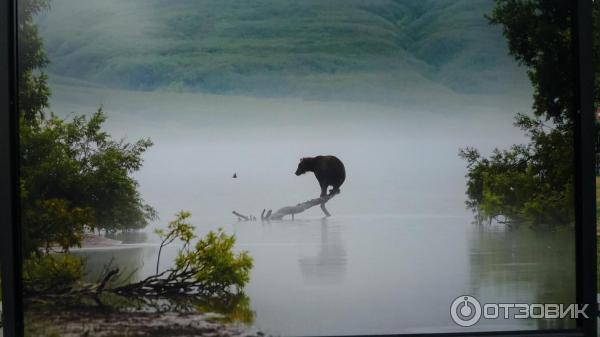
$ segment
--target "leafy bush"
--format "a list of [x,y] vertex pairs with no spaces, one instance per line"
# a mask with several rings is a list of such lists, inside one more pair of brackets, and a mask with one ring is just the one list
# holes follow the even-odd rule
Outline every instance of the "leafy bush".
[[163,248],[176,240],[184,241],[186,249],[190,242],[195,236],[193,233],[195,227],[186,221],[191,216],[191,212],[181,211],[176,215],[176,219],[170,222],[166,231],[163,229],[156,229],[155,232],[161,239],[161,243],[159,249],[156,267],[156,273],[158,274],[159,270],[160,258]]
[[23,281],[24,291],[26,295],[30,295],[38,293],[61,293],[66,292],[73,288],[81,278],[83,273],[84,262],[81,259],[69,254],[44,254],[42,255],[35,255],[25,260],[23,264]]
[[[191,241],[197,237],[193,233],[195,228],[186,220],[192,215],[188,212],[182,211],[176,215],[176,220],[169,223],[167,231],[157,229],[156,233],[162,238],[161,249],[175,240],[179,240],[184,244],[176,256],[175,267],[166,271],[167,279],[175,279],[189,283],[193,290],[207,295],[218,294],[227,294],[234,288],[238,292],[249,282],[249,272],[253,265],[253,261],[246,251],[234,253],[235,236],[226,234],[220,227],[216,232],[212,231],[193,245]],[[160,261],[160,250],[158,258]]]
[[236,241],[234,235],[228,236],[222,229],[218,229],[217,232],[210,231],[207,235],[196,243],[194,250],[180,252],[176,260],[176,267],[179,269],[190,269],[195,270],[194,278],[203,284],[203,288],[212,293],[226,292],[231,286],[236,287],[238,291],[245,286],[249,280],[249,271],[253,265],[252,259],[245,250],[235,255],[233,248]]

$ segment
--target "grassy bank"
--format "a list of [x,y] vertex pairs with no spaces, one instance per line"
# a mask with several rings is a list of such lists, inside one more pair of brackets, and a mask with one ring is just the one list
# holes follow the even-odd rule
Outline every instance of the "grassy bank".
[[178,0],[168,2],[152,0],[85,2],[74,0],[53,0],[51,9],[38,17],[37,22],[51,61],[49,70],[52,74],[99,83],[112,87],[145,90],[163,89],[217,93],[320,98],[332,96],[350,99],[359,96],[365,99],[380,95],[380,99],[415,88],[434,92],[450,89],[463,93],[486,93],[521,92],[513,88],[528,88],[527,79],[507,53],[505,45],[497,42],[501,37],[500,29],[489,25],[483,14],[491,11],[493,3],[486,0],[445,2],[416,0],[367,2],[359,0],[309,1],[292,2],[265,0],[243,2]]

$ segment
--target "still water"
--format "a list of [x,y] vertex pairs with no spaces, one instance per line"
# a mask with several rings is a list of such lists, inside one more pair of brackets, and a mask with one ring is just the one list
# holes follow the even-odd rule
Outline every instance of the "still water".
[[[481,227],[470,224],[468,217],[434,217],[371,216],[367,217],[338,217],[265,223],[257,222],[222,223],[227,232],[236,234],[239,249],[248,250],[255,261],[250,283],[246,289],[255,318],[254,325],[265,332],[277,335],[324,335],[401,333],[421,332],[560,328],[573,327],[574,322],[567,320],[482,320],[473,327],[461,328],[452,322],[449,313],[450,304],[458,295],[469,294],[486,303],[572,303],[574,296],[573,235],[569,230],[543,232],[526,230],[507,230],[502,227]],[[133,245],[132,249],[85,251],[91,278],[110,259],[131,271],[136,270],[136,278],[154,273],[157,247]],[[176,249],[170,249],[165,256],[173,257]],[[164,268],[170,263],[166,258]]]
[[[178,210],[190,210],[198,236],[220,227],[237,237],[236,249],[249,251],[255,263],[246,292],[253,315],[253,325],[272,335],[336,335],[559,328],[573,327],[572,320],[483,320],[473,327],[461,328],[450,320],[450,304],[457,296],[470,294],[484,303],[572,303],[574,299],[574,237],[571,229],[533,231],[525,227],[509,230],[502,225],[482,226],[472,225],[473,217],[465,208],[465,162],[458,157],[458,149],[473,145],[488,155],[494,147],[504,148],[527,141],[520,130],[513,126],[513,115],[519,111],[529,111],[531,104],[528,92],[518,97],[451,96],[433,95],[426,101],[396,106],[356,102],[324,102],[285,98],[272,99],[198,94],[146,93],[53,85],[53,107],[57,111],[93,111],[102,103],[108,116],[107,130],[118,138],[135,139],[149,136],[156,144],[144,155],[144,168],[136,174],[143,198],[157,209],[161,217],[146,230],[165,226]],[[318,196],[319,188],[313,175],[294,176],[299,157],[333,153],[345,162],[347,177],[340,194],[327,203],[333,216],[324,220],[318,207],[279,222],[238,222],[232,211],[260,217],[261,210],[293,205]],[[97,277],[109,260],[133,273],[137,279],[154,273],[157,253],[156,239],[149,235],[149,243],[118,249],[82,250],[88,261],[88,278]],[[161,269],[169,267],[178,247],[172,247],[163,254]]]

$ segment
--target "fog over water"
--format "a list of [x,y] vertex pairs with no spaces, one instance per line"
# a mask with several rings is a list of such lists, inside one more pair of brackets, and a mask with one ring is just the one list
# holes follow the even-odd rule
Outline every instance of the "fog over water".
[[[163,220],[167,221],[173,213],[181,209],[189,209],[195,216],[210,217],[228,216],[232,210],[255,214],[264,208],[276,208],[306,200],[318,195],[318,185],[312,173],[298,177],[293,174],[301,157],[328,154],[337,155],[345,164],[348,178],[342,187],[343,193],[330,202],[331,211],[338,215],[395,214],[464,215],[465,162],[457,156],[460,147],[475,146],[484,152],[525,141],[522,132],[512,126],[514,112],[527,111],[530,101],[523,99],[512,102],[476,96],[446,103],[432,95],[430,103],[425,105],[378,105],[370,103],[311,101],[289,98],[275,99],[195,94],[144,93],[67,87],[55,85],[52,107],[55,111],[91,112],[102,104],[108,115],[107,128],[114,135],[132,141],[141,137],[149,137],[156,143],[145,155],[145,165],[137,175],[144,198],[158,209]],[[307,211],[304,216],[321,216],[320,209]],[[238,174],[238,179],[231,179],[234,172]]]
[[[34,18],[50,62],[45,70],[49,75],[51,110],[60,116],[91,114],[102,105],[107,117],[105,131],[129,142],[148,137],[155,143],[144,155],[143,168],[135,174],[143,199],[157,210],[160,218],[145,228],[149,243],[75,250],[86,257],[87,279],[97,279],[110,260],[139,279],[155,273],[158,239],[152,230],[166,226],[180,209],[190,211],[198,236],[219,228],[236,235],[236,250],[247,250],[255,261],[245,293],[249,301],[253,326],[270,335],[339,335],[534,329],[575,327],[572,320],[484,320],[466,329],[451,321],[450,304],[458,296],[470,294],[484,303],[573,303],[575,296],[574,229],[531,230],[525,226],[512,230],[498,224],[480,226],[473,224],[473,215],[465,206],[466,162],[458,157],[459,149],[472,145],[487,157],[494,148],[505,149],[528,140],[513,124],[515,114],[532,112],[532,88],[525,69],[511,57],[500,25],[491,25],[485,17],[495,7],[494,1],[358,0],[253,1],[191,0],[52,0],[51,8]],[[329,218],[317,206],[284,221],[238,221],[232,210],[259,218],[262,210],[294,205],[319,196],[320,188],[313,174],[294,176],[300,157],[334,154],[344,162],[347,176],[340,193],[328,202]],[[177,253],[177,245],[166,247],[159,269],[168,269]]]
[[[199,235],[220,227],[237,236],[237,249],[247,249],[256,262],[247,289],[257,328],[276,335],[318,335],[413,332],[463,331],[450,320],[449,304],[461,294],[472,294],[484,302],[571,302],[574,297],[573,237],[570,229],[556,232],[508,231],[502,226],[479,227],[472,224],[472,215],[465,207],[465,163],[457,155],[460,147],[475,146],[484,153],[525,141],[522,132],[511,125],[514,112],[529,111],[529,94],[513,97],[457,96],[435,97],[408,104],[380,105],[371,103],[263,98],[158,92],[139,92],[54,84],[52,107],[55,112],[92,112],[102,103],[108,116],[107,131],[130,141],[149,136],[156,144],[146,153],[144,167],[136,174],[144,199],[158,210],[161,219],[148,228],[163,226],[181,209],[191,211]],[[325,220],[318,206],[296,216],[296,221],[269,222],[238,222],[231,210],[260,217],[260,210],[292,205],[318,196],[319,188],[313,175],[294,176],[299,157],[333,153],[344,162],[348,176],[340,194],[327,204],[333,216]],[[130,250],[85,252],[92,275],[113,257],[141,277],[153,273],[156,249],[148,246]],[[468,330],[569,327],[572,321],[499,320],[482,322]],[[176,247],[167,250],[160,268],[166,268],[175,256]]]

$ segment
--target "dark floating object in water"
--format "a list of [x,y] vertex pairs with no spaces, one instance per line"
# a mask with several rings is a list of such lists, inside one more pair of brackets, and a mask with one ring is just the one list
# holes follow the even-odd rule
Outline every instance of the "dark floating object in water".
[[234,211],[231,212],[238,217],[238,221],[256,221],[257,219],[255,216],[251,215],[244,215],[238,212]]
[[237,178],[237,174],[235,172],[232,177],[233,178]]

